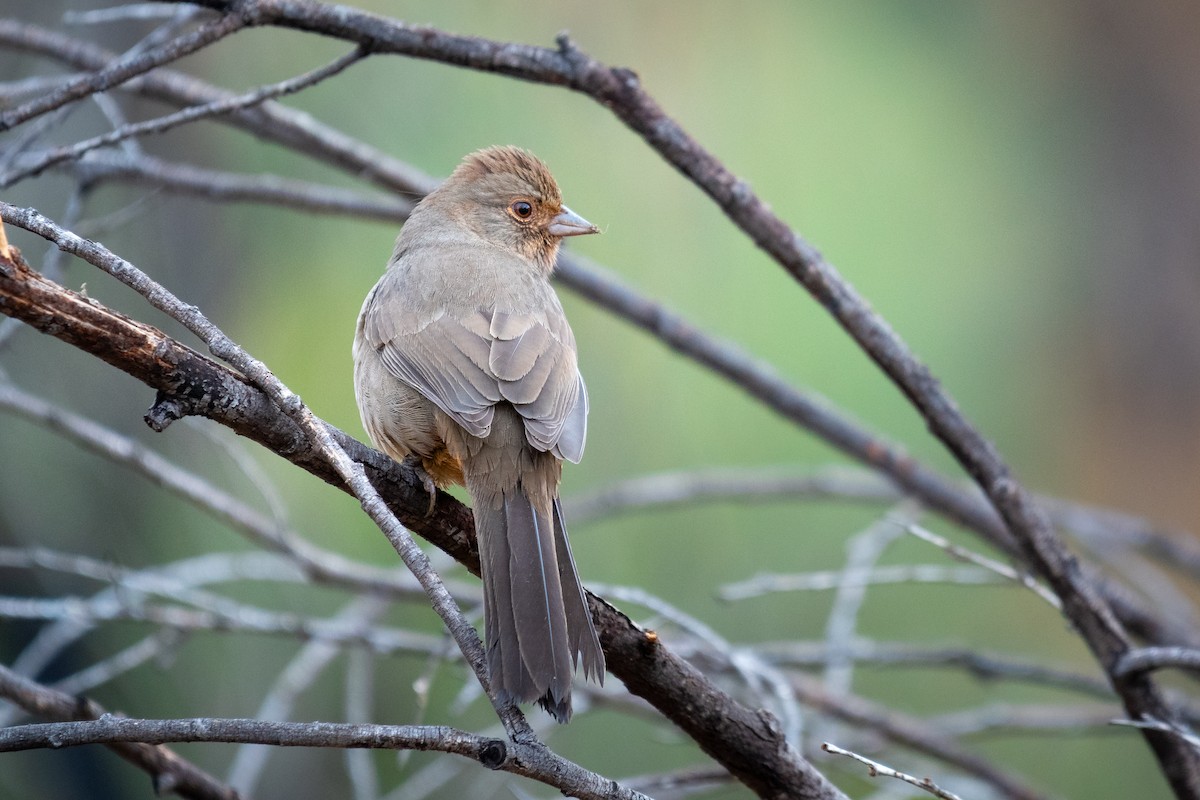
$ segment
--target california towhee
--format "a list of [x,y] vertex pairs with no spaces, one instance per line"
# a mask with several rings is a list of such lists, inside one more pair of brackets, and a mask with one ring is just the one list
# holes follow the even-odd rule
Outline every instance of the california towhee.
[[376,446],[393,457],[419,464],[437,487],[463,483],[471,495],[481,558],[487,655],[492,684],[502,700],[539,701],[561,723],[570,719],[572,673],[581,655],[584,675],[602,681],[605,663],[569,547],[558,492],[563,458],[578,464],[584,447],[588,406],[585,384],[578,370],[574,336],[549,280],[562,237],[599,232],[597,228],[564,206],[555,180],[541,160],[516,147],[493,147],[468,155],[450,177],[416,206],[398,238],[386,272],[366,298],[358,320],[354,345],[355,389],[363,425]]

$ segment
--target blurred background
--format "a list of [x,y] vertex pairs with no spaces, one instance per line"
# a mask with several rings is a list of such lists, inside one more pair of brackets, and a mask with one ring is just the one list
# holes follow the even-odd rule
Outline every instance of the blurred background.
[[[664,108],[826,256],[911,345],[1027,483],[1039,491],[1144,515],[1165,526],[1200,531],[1200,5],[1177,0],[1147,2],[869,3],[375,2],[355,5],[460,33],[548,46],[563,29],[593,58],[634,69]],[[569,205],[605,231],[569,245],[714,334],[734,340],[785,375],[952,476],[960,474],[905,401],[803,290],[723,218],[718,209],[598,104],[571,92],[421,61],[379,55],[286,102],[433,175],[445,176],[465,153],[493,143],[521,144],[549,162]],[[198,306],[328,420],[362,439],[351,384],[350,340],[361,301],[382,270],[397,231],[394,226],[242,205],[220,206],[113,184],[91,194],[84,218],[101,221],[92,236]],[[799,501],[751,506],[729,503],[632,514],[570,527],[584,582],[643,586],[738,643],[822,637],[832,598],[825,593],[782,594],[731,604],[717,599],[718,587],[765,571],[800,572],[841,567],[847,539],[879,517],[878,509]],[[720,380],[567,291],[563,295],[592,399],[586,459],[565,471],[564,498],[581,493],[653,471],[703,467],[773,467],[800,472],[846,459]],[[0,544],[53,547],[137,567],[249,544],[146,483],[12,416],[0,417]],[[1095,670],[1054,612],[1015,589],[909,585],[872,588],[860,615],[861,634],[887,640],[959,644]],[[233,467],[224,447],[233,438],[203,422],[153,435],[140,420],[154,393],[51,338],[21,330],[0,354],[0,369],[13,383],[98,419],[261,506],[262,494]],[[94,696],[134,716],[249,716],[297,645],[284,639],[195,635],[169,664],[151,664]],[[1143,743],[1126,728],[1063,733],[991,732],[968,742],[1055,797],[1165,797],[1169,793]],[[554,733],[551,744],[565,755],[612,778],[704,763],[695,747],[669,730],[601,709]],[[332,60],[348,46],[297,32],[251,29],[176,65],[234,91],[286,78]],[[396,556],[351,499],[251,446],[302,535],[356,558],[392,565]],[[0,755],[0,797],[151,797],[149,782],[106,752]],[[1050,690],[974,681],[952,670],[861,669],[854,691],[906,711],[926,715],[991,704],[1064,702]],[[149,153],[188,163],[356,186],[347,177],[209,121],[143,142]],[[257,797],[321,797],[327,774],[341,770],[336,753],[278,753]],[[8,0],[5,12],[122,51],[150,28],[140,24],[64,25],[63,13],[85,7],[56,0]],[[408,722],[421,659],[396,658],[377,664],[375,721]],[[177,330],[118,284],[79,262],[67,264],[64,283],[148,322]],[[0,195],[63,220],[71,182],[51,172]],[[448,712],[462,675],[443,677],[426,720],[473,728],[488,723],[483,704]],[[0,569],[0,595],[70,593],[76,585],[46,574]],[[42,677],[68,673],[137,636],[118,625]],[[329,677],[327,690],[310,694],[297,718],[339,718],[341,679]],[[85,104],[52,135],[66,141],[106,130],[106,120]],[[0,51],[0,78],[15,79],[53,71],[45,59]],[[503,778],[474,771],[435,797],[490,796]],[[385,787],[440,756],[376,757]],[[37,626],[1,621],[0,658],[10,664]],[[233,748],[206,744],[178,749],[221,775]],[[820,762],[847,792],[864,797],[873,789],[854,767]],[[924,544],[899,542],[885,562],[938,561]],[[37,268],[47,247],[10,227],[9,235]],[[437,632],[432,612],[409,607],[395,618]],[[238,596],[279,605],[281,588],[246,586]],[[141,101],[125,105],[132,117],[164,112]],[[339,602],[332,594],[307,601],[329,612]],[[724,787],[708,797],[747,797],[741,787]]]

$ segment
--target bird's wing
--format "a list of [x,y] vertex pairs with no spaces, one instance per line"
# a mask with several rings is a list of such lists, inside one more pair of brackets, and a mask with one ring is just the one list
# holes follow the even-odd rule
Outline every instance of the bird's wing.
[[472,435],[483,438],[489,434],[493,417],[493,407],[501,398],[498,382],[487,370],[488,347],[486,340],[475,334],[458,320],[442,315],[413,331],[397,332],[390,338],[376,345],[380,358],[390,373],[425,396]]
[[489,368],[498,380],[501,396],[514,406],[524,420],[527,439],[533,447],[576,463],[581,459],[586,437],[586,419],[588,407],[586,388],[578,369],[573,335],[562,311],[556,304],[541,312],[513,313],[497,310],[491,314]]
[[483,439],[490,434],[495,404],[504,399],[515,407],[525,422],[526,438],[533,447],[576,463],[581,459],[586,436],[587,394],[577,366],[573,335],[560,308],[553,307],[544,312],[512,313],[496,310],[477,310],[462,315],[442,311],[424,319],[383,319],[369,308],[364,321],[364,333],[391,374],[421,393],[472,435]]

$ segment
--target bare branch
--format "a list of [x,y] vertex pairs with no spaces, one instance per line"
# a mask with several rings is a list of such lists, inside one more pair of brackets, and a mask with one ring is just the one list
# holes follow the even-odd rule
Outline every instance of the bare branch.
[[113,602],[106,596],[90,602],[74,597],[33,599],[0,595],[0,616],[10,619],[57,620],[66,618],[93,627],[103,622],[121,620],[143,622],[180,631],[227,631],[285,636],[307,641],[363,646],[382,654],[404,651],[427,653],[440,651],[442,643],[438,637],[406,630],[364,625],[360,619],[347,622],[312,617],[292,612],[276,612],[226,600],[212,608],[192,609],[176,605],[151,603],[142,601]]
[[892,584],[923,584],[927,583],[965,585],[997,584],[1000,579],[994,572],[977,568],[956,568],[933,564],[907,564],[882,566],[848,575],[845,571],[831,570],[794,574],[760,573],[748,579],[723,585],[719,591],[720,598],[729,601],[739,601],[781,592],[828,591],[843,586],[874,586]]
[[1169,648],[1156,647],[1132,650],[1125,654],[1114,668],[1114,672],[1122,676],[1137,672],[1150,671],[1168,668],[1177,668],[1191,670],[1200,670],[1200,650],[1185,648]]
[[715,787],[730,783],[732,779],[728,773],[718,769],[706,768],[694,768],[663,773],[638,776],[622,779],[626,785],[651,794],[658,800],[687,797],[693,794],[710,791]]
[[241,174],[208,169],[177,162],[169,162],[147,155],[139,156],[136,161],[120,155],[93,152],[79,162],[66,167],[84,184],[106,181],[117,181],[159,189],[178,194],[199,197],[216,202],[249,202],[275,205],[311,213],[348,215],[358,218],[398,223],[406,219],[414,204],[399,198],[381,195],[371,195],[334,186],[300,181],[269,174]]
[[[984,681],[1005,680],[1053,687],[1108,699],[1113,697],[1111,686],[1101,678],[1082,674],[1065,669],[1025,661],[964,646],[941,646],[923,647],[905,643],[881,642],[857,638],[847,644],[847,651],[856,663],[874,666],[922,666],[938,668],[959,668]],[[824,667],[831,655],[828,645],[823,642],[788,642],[760,642],[754,647],[762,657],[781,666],[804,667]]]
[[884,765],[858,754],[826,742],[822,744],[822,749],[833,754],[846,756],[867,766],[869,774],[873,777],[881,776],[895,778],[917,787],[930,794],[942,800],[963,800],[959,796],[940,787],[929,778],[917,778]]
[[538,780],[584,800],[647,800],[643,794],[622,787],[549,752],[543,744],[482,737],[444,726],[416,726],[315,722],[296,723],[243,719],[219,719],[207,718],[168,720],[133,719],[104,714],[94,720],[17,726],[0,730],[0,753],[39,748],[62,748],[97,743],[159,745],[172,742],[219,742],[263,744],[281,746],[390,749],[444,752],[467,757],[485,766]]
[[878,504],[896,502],[901,498],[895,487],[877,475],[864,470],[834,467],[807,474],[797,474],[776,469],[710,469],[670,472],[638,476],[567,498],[564,502],[575,524],[638,510],[689,505],[701,502],[728,501],[750,503],[785,500],[822,499]]
[[1134,720],[1114,719],[1111,724],[1123,726],[1161,731],[1176,736],[1194,748],[1200,751],[1200,737],[1189,731],[1162,721],[1152,719]]
[[950,764],[984,781],[1005,797],[1014,800],[1045,800],[1045,796],[1027,786],[1019,780],[977,754],[969,751],[957,742],[913,717],[884,708],[873,702],[848,694],[836,695],[827,691],[820,683],[810,678],[793,675],[793,686],[802,702],[839,719],[867,730],[873,735],[881,736]]
[[1142,551],[1153,557],[1160,563],[1181,571],[1195,579],[1200,579],[1200,546],[1195,537],[1186,531],[1162,529],[1145,520],[1131,514],[1105,509],[1099,509],[1055,498],[1042,498],[1042,502],[1057,525],[1071,531],[1077,538],[1090,543],[1120,542],[1123,546]]
[[92,94],[105,91],[145,72],[194,52],[245,27],[246,21],[236,14],[225,14],[203,25],[192,33],[145,51],[135,50],[95,74],[82,76],[68,83],[58,90],[11,109],[0,112],[0,133],[36,117]]
[[157,3],[129,3],[106,8],[84,11],[67,10],[63,15],[63,21],[68,24],[83,25],[93,25],[132,20],[170,19],[177,14],[176,10]]
[[1028,574],[1019,572],[1010,567],[995,560],[954,544],[948,540],[914,523],[906,523],[903,528],[910,534],[942,550],[952,558],[979,566],[1004,578],[1019,584],[1030,590],[1056,610],[1062,611],[1062,603],[1057,596],[1042,586]]
[[99,661],[53,684],[53,689],[72,695],[80,695],[114,680],[118,677],[152,660],[161,658],[175,650],[185,637],[177,630],[165,629],[157,632],[105,659]]
[[[237,793],[164,746],[115,741],[108,745],[116,754],[148,773],[154,782],[156,793],[163,794],[172,792],[183,797],[198,800],[239,800]],[[27,710],[45,718],[60,720],[94,720],[106,715],[105,710],[93,701],[64,694],[27,679],[0,664],[0,695]],[[1,740],[14,728],[0,729]]]
[[165,132],[179,126],[210,117],[231,113],[258,105],[269,99],[301,91],[333,76],[365,57],[366,53],[359,47],[326,65],[291,79],[262,87],[240,96],[216,101],[150,120],[122,125],[109,133],[49,151],[7,173],[0,176],[0,188],[6,188],[23,179],[39,174],[47,168],[66,161],[76,160],[96,149],[148,134]]
[[1006,732],[1037,733],[1052,735],[1074,734],[1086,729],[1105,731],[1112,718],[1115,706],[1094,704],[1060,705],[1046,703],[1022,704],[998,702],[986,704],[978,707],[961,709],[927,718],[928,724],[947,735],[968,736],[988,733],[993,734]]
[[865,599],[867,584],[863,579],[891,544],[903,535],[903,527],[897,527],[897,518],[906,521],[918,512],[915,505],[907,501],[887,517],[878,521],[866,530],[850,538],[846,546],[847,555],[842,578],[835,590],[833,606],[826,621],[825,640],[832,656],[824,669],[825,685],[834,693],[847,693],[851,688],[855,661],[849,656],[849,643],[854,639],[859,612]]
[[662,599],[640,588],[597,584],[596,589],[618,600],[635,603],[649,609],[666,621],[683,629],[703,643],[703,655],[707,660],[714,661],[736,673],[756,696],[755,704],[765,707],[776,706],[783,723],[782,734],[785,741],[798,746],[802,732],[802,715],[786,677],[767,662],[757,656],[751,648],[737,647],[718,634],[713,628]]

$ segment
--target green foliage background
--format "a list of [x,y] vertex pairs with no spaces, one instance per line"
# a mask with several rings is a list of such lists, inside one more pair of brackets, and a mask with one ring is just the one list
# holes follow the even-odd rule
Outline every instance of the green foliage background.
[[[1076,364],[1098,217],[1089,203],[1102,111],[1070,48],[1071,21],[1035,4],[933,3],[375,2],[363,7],[462,33],[549,46],[564,28],[594,58],[633,68],[666,110],[824,253],[913,347],[1028,482],[1040,490],[1104,501],[1083,481],[1076,441],[1106,434],[1090,423]],[[551,164],[569,204],[605,231],[569,244],[711,332],[735,340],[786,376],[954,475],[954,466],[903,399],[803,290],[730,225],[712,203],[597,104],[570,92],[426,62],[378,56],[287,102],[437,176],[448,173],[464,153],[494,143],[522,144]],[[163,197],[133,223],[97,238],[202,308],[326,419],[362,438],[351,390],[350,341],[359,304],[383,267],[396,231],[384,225]],[[839,567],[847,539],[877,517],[875,510],[821,504],[717,505],[625,516],[571,530],[576,555],[586,580],[644,586],[738,642],[821,637],[831,597],[803,593],[723,605],[717,587],[765,571],[795,572]],[[844,461],[837,453],[632,328],[565,292],[593,402],[586,459],[565,473],[564,496],[650,471],[709,466],[776,466],[801,470]],[[0,540],[69,549],[135,566],[247,545],[200,514],[26,424],[0,417],[0,519]],[[906,586],[872,589],[860,620],[863,635],[890,640],[968,645],[1091,670],[1088,657],[1052,611],[1016,589]],[[149,666],[98,697],[130,714],[247,716],[294,650],[293,642],[193,636],[167,670]],[[27,333],[5,356],[4,369],[19,384],[99,417],[260,503],[200,425],[151,436],[139,422],[151,393],[58,344]],[[992,734],[970,742],[1057,797],[1166,797],[1161,778],[1136,734],[1118,730],[1060,735]],[[550,741],[569,757],[614,778],[698,763],[696,748],[656,727],[602,711],[580,717]],[[347,45],[280,30],[252,30],[185,60],[184,66],[218,85],[241,88],[287,77],[338,56]],[[901,710],[930,715],[972,705],[1067,701],[1049,690],[974,682],[955,671],[862,669],[855,689]],[[0,796],[149,797],[148,787],[103,753],[0,756]],[[280,487],[291,521],[320,544],[387,565],[396,558],[351,499],[255,452]],[[172,159],[353,185],[346,178],[208,122],[147,147]],[[341,781],[336,754],[279,754],[261,797],[322,796],[326,773]],[[378,668],[377,720],[406,721],[415,713],[409,687],[424,665],[415,659],[389,659]],[[86,282],[92,296],[162,325],[122,288],[72,264],[67,284]],[[478,727],[488,720],[478,702],[461,718],[447,711],[459,676],[440,677],[429,720]],[[299,717],[336,719],[341,707],[341,679],[332,676]],[[19,187],[4,199],[60,214],[50,186]],[[849,793],[866,797],[871,787],[854,767],[821,762]],[[475,775],[439,796],[488,796],[499,777]],[[388,785],[431,760],[379,758]],[[238,588],[244,599],[281,606],[291,600],[275,586]],[[887,561],[938,561],[941,557],[916,543],[901,543]],[[180,747],[186,755],[220,770],[227,748]],[[30,630],[13,625],[0,639],[0,654],[10,659]],[[95,202],[119,208],[140,190],[106,187]],[[410,607],[393,619],[437,631],[432,613]],[[137,633],[117,626],[112,642],[75,655],[84,663]],[[340,599],[331,591],[302,602],[332,611]],[[36,265],[41,246],[15,236]],[[11,577],[0,595],[33,590]],[[710,796],[745,797],[733,786]]]

